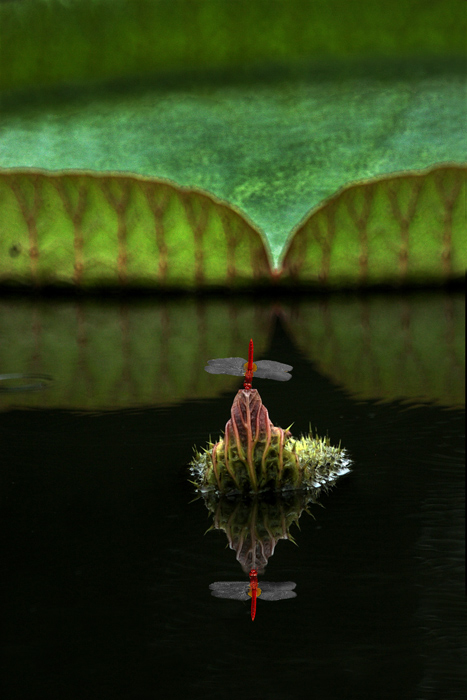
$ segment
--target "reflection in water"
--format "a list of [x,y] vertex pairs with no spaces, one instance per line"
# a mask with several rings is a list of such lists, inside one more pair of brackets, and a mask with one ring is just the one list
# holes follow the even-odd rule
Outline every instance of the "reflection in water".
[[[245,582],[217,582],[209,585],[214,597],[247,601],[250,595],[249,590],[250,585]],[[291,582],[262,582],[260,595],[262,600],[271,601],[275,601],[289,599],[298,596],[294,591],[297,583]]]
[[[311,295],[283,297],[270,302],[250,297],[201,297],[118,300],[14,298],[0,298],[0,371],[16,371],[20,357],[22,370],[53,375],[56,381],[46,392],[3,393],[2,410],[11,406],[10,396],[15,406],[102,410],[171,405],[190,399],[211,398],[238,387],[234,377],[199,371],[210,357],[245,356],[245,343],[254,328],[257,357],[267,357],[274,327],[279,318],[292,346],[299,349],[306,364],[360,400],[407,401],[465,407],[465,296],[463,291],[429,291],[401,293]],[[292,365],[298,358],[295,350],[289,357]],[[308,373],[299,381],[311,381]],[[287,382],[279,391],[285,393]]]
[[50,375],[39,374],[9,373],[7,374],[0,374],[0,393],[26,392],[39,391],[49,387],[53,379]]
[[[294,591],[296,584],[293,582],[267,582],[261,583],[261,588],[258,587],[257,575],[254,569],[250,573],[250,585],[243,582],[215,582],[209,586],[214,597],[232,599],[246,601],[251,597],[251,619],[254,620],[256,615],[256,596],[261,597],[261,600],[272,601],[284,600],[296,597],[297,595]],[[252,578],[255,583],[252,586]]]
[[245,573],[250,576],[250,582],[216,582],[210,585],[211,593],[215,597],[247,601],[251,598],[251,618],[255,619],[256,605],[256,596],[262,600],[275,601],[296,597],[294,582],[258,582],[257,576],[264,573],[269,559],[274,553],[277,542],[282,539],[294,540],[289,531],[293,523],[297,524],[303,510],[309,513],[308,506],[316,503],[321,489],[291,492],[287,494],[270,493],[266,496],[243,499],[216,498],[212,492],[203,495],[205,504],[213,517],[212,529],[224,530],[227,536],[230,548],[236,552],[236,557]]
[[259,574],[263,574],[279,540],[290,540],[295,543],[290,531],[292,524],[297,524],[303,511],[309,512],[308,507],[316,502],[321,489],[307,491],[298,491],[284,495],[272,493],[262,497],[255,497],[249,500],[222,498],[217,500],[213,494],[207,494],[203,496],[205,504],[213,517],[212,529],[223,530],[226,534],[230,548],[235,551],[237,560],[246,574],[255,568]]

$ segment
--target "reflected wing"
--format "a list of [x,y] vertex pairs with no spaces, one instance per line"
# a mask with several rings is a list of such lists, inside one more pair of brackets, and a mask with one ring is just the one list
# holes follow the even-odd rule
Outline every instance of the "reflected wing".
[[289,381],[292,377],[287,373],[293,369],[293,367],[289,365],[274,361],[266,360],[261,360],[256,363],[257,367],[257,371],[254,373],[254,377],[272,379],[278,381]]
[[247,362],[245,359],[237,357],[232,357],[230,358],[225,358],[209,360],[208,365],[204,368],[206,372],[213,374],[227,374],[235,376],[244,376],[245,372],[244,366]]
[[[293,598],[297,596],[293,589],[297,586],[295,582],[265,582],[259,581],[259,586],[261,593],[257,598],[267,601],[278,601]],[[249,584],[245,582],[215,582],[209,586],[211,593],[214,597],[247,601],[252,599],[248,594],[249,588]]]
[[259,598],[266,601],[275,601],[293,598],[297,596],[293,589],[296,587],[296,583],[292,582],[261,582],[260,580],[259,585],[262,591],[262,592]]
[[214,597],[246,601],[252,599],[248,596],[249,584],[244,582],[216,582],[209,585],[211,593]]

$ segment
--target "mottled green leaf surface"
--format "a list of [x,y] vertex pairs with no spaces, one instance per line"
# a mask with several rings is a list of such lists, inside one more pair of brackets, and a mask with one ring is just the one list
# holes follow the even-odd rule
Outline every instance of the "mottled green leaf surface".
[[278,77],[272,69],[254,79],[221,83],[209,78],[196,82],[174,77],[170,84],[136,87],[104,88],[88,91],[70,90],[66,93],[12,101],[0,115],[0,168],[34,167],[51,170],[74,169],[138,173],[145,176],[170,179],[182,186],[200,188],[238,207],[265,232],[276,264],[292,228],[314,207],[348,183],[395,172],[425,168],[439,162],[467,162],[467,130],[459,127],[465,122],[465,81],[459,64],[445,65],[442,60],[430,63],[411,58],[410,63],[364,61],[305,66],[299,76]]
[[[43,391],[22,393],[0,393],[0,410],[20,406],[105,410],[170,404],[189,399],[208,397],[234,391],[240,384],[239,378],[205,373],[203,369],[208,359],[233,356],[246,357],[249,337],[254,337],[256,359],[273,359],[269,350],[276,315],[280,316],[292,341],[318,370],[353,396],[363,399],[430,402],[451,406],[465,404],[465,300],[462,294],[426,294],[334,297],[329,303],[322,299],[305,299],[301,302],[268,304],[254,303],[251,299],[226,301],[188,298],[171,301],[134,301],[130,303],[84,301],[4,300],[0,303],[0,374],[15,372],[48,374],[54,378],[53,384]],[[291,381],[303,383],[303,391],[314,392],[295,367]],[[258,379],[256,385],[260,392],[267,381]],[[7,385],[0,381],[0,390]]]

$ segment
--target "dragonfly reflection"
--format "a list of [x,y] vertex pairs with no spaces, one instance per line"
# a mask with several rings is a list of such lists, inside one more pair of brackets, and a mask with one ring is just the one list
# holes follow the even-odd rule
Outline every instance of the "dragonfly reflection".
[[254,620],[256,613],[256,600],[258,596],[267,601],[275,601],[293,598],[297,596],[294,590],[297,584],[293,582],[261,582],[261,589],[258,584],[257,571],[253,568],[250,572],[250,582],[216,582],[210,585],[211,593],[214,597],[246,601],[251,597],[251,619]]
[[208,365],[204,368],[208,373],[215,374],[227,374],[235,376],[245,376],[244,385],[245,390],[251,389],[251,385],[253,377],[272,379],[278,381],[287,381],[291,379],[291,375],[287,373],[293,369],[292,366],[278,362],[269,360],[261,360],[256,363],[253,362],[253,340],[251,339],[249,345],[248,362],[243,358],[235,357],[216,359],[208,361]]

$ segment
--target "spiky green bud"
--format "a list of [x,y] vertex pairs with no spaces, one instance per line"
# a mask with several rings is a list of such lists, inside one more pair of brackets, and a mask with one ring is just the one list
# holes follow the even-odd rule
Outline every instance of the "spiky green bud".
[[350,460],[343,449],[331,446],[328,438],[313,437],[312,433],[299,439],[293,438],[289,431],[273,425],[256,389],[240,389],[237,394],[231,407],[231,417],[226,425],[224,437],[214,444],[210,443],[202,453],[195,451],[195,458],[191,463],[191,470],[198,488],[203,492],[214,490],[221,494],[240,494],[317,488],[349,471]]

